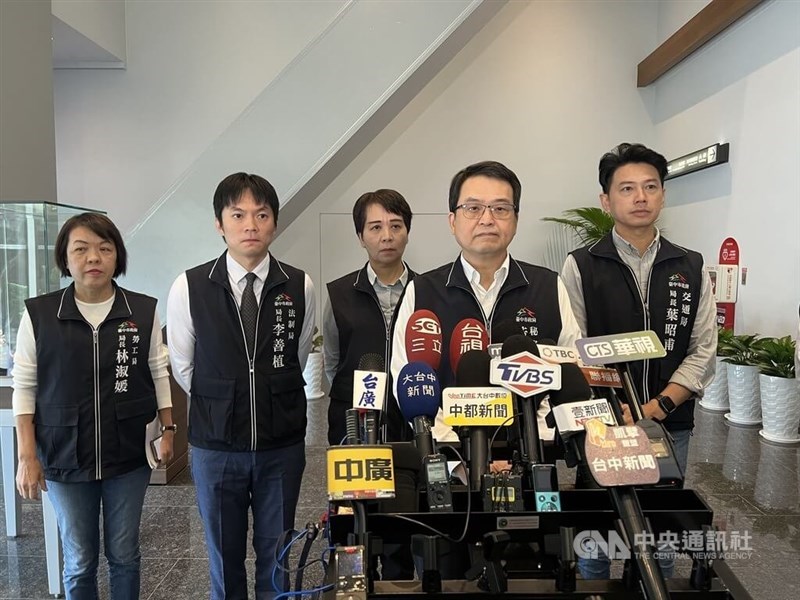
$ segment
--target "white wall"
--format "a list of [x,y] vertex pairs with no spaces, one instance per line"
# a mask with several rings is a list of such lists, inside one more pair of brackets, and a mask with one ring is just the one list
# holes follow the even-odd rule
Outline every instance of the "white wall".
[[[731,143],[731,163],[667,182],[667,208],[662,219],[671,239],[701,251],[709,262],[716,262],[720,244],[729,235],[739,240],[742,265],[748,267],[747,285],[740,288],[740,298],[736,307],[736,331],[774,335],[794,334],[797,330],[800,278],[800,2],[778,0],[764,4],[655,83],[656,101],[653,117],[656,129],[656,147],[670,159],[719,141]],[[661,19],[670,20],[684,8],[680,2],[661,2]]]
[[[799,228],[800,68],[798,2],[770,1],[647,89],[636,89],[636,65],[707,2],[688,2],[510,2],[344,171],[273,245],[276,256],[308,270],[322,292],[324,280],[357,267],[363,257],[351,229],[341,226],[340,237],[325,244],[350,245],[354,264],[325,265],[322,257],[335,255],[320,244],[323,215],[347,215],[361,192],[391,186],[405,194],[416,213],[427,215],[418,240],[413,229],[409,257],[417,269],[430,268],[456,251],[446,225],[446,195],[450,177],[465,164],[489,158],[503,161],[518,173],[523,183],[521,226],[511,251],[522,259],[540,261],[550,227],[538,220],[566,208],[597,203],[596,164],[602,153],[621,141],[641,141],[673,157],[720,140],[732,143],[732,163],[670,182],[663,222],[674,241],[700,250],[712,261],[724,236],[738,237],[750,276],[737,309],[737,330],[776,334],[794,330],[800,297]],[[105,208],[126,231],[325,24],[340,5],[325,3],[158,3],[128,2],[128,70],[124,72],[56,72],[55,82],[60,201]],[[441,216],[441,229],[435,233],[436,213]]]
[[[328,24],[343,3],[322,0],[302,2],[199,2],[128,0],[126,7],[127,45],[127,70],[55,71],[54,84],[59,202],[107,210],[122,231],[126,233],[177,180],[282,69]],[[214,190],[208,193],[209,234],[212,230],[211,198]]]
[[126,56],[126,41],[125,10],[126,2],[122,0],[52,0],[52,15],[59,19],[86,37],[124,63]]
[[[520,221],[512,252],[522,260],[540,261],[551,225],[540,222],[541,217],[559,214],[563,209],[597,203],[596,164],[602,153],[623,140],[639,140],[652,144],[655,134],[649,114],[653,91],[636,89],[636,64],[650,51],[656,34],[657,5],[652,3],[520,2],[508,4],[400,114],[274,244],[275,253],[287,261],[307,269],[321,291],[324,280],[356,268],[364,258],[349,221],[339,243],[351,244],[358,262],[340,265],[338,274],[321,259],[334,251],[319,246],[321,213],[349,213],[359,194],[385,186],[401,191],[416,213],[440,213],[440,234],[416,238],[413,226],[408,256],[414,269],[429,269],[458,253],[446,223],[448,182],[458,169],[482,159],[502,160],[519,175],[523,186]],[[431,232],[430,217],[425,217],[425,232]]]

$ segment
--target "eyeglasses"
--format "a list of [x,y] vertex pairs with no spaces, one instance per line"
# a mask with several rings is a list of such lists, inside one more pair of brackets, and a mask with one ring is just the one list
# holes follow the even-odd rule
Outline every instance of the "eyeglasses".
[[511,204],[505,203],[492,205],[488,205],[477,203],[468,203],[456,206],[456,210],[461,209],[465,217],[472,220],[481,218],[487,209],[488,209],[494,218],[498,220],[507,220],[516,212],[515,207]]

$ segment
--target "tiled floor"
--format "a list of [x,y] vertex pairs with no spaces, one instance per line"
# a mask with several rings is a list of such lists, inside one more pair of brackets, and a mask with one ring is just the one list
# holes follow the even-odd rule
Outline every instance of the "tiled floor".
[[[800,494],[798,483],[800,448],[775,446],[761,440],[756,429],[729,427],[721,415],[697,410],[697,425],[690,449],[688,485],[700,491],[715,510],[715,518],[730,531],[748,531],[752,536],[753,555],[748,559],[733,561],[731,565],[756,600],[795,600],[800,598]],[[207,598],[208,568],[201,524],[195,504],[195,492],[188,472],[184,472],[168,486],[149,488],[145,503],[141,539],[143,559],[142,598],[173,600]],[[49,599],[46,580],[40,504],[26,502],[23,506],[23,537],[7,539],[4,547],[0,547],[0,599]],[[324,509],[326,401],[310,402],[307,462],[297,521],[298,526],[318,518]],[[101,575],[101,598],[107,598],[106,582]],[[320,576],[317,571],[308,577],[312,582]],[[252,576],[253,564],[252,557],[247,568]],[[0,515],[0,528],[5,525]]]

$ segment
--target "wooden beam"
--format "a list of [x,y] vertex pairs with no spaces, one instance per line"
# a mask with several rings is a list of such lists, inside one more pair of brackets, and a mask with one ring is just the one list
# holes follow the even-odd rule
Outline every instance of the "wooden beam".
[[654,82],[668,71],[766,0],[713,0],[676,32],[656,49],[638,65],[638,87],[645,87]]

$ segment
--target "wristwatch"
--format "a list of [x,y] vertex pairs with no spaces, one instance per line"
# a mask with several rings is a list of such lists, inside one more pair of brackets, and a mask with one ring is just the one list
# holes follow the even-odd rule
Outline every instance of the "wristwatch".
[[656,397],[656,400],[661,410],[668,415],[675,411],[676,407],[675,403],[670,397],[666,395],[661,394]]
[[163,425],[161,426],[160,430],[162,434],[166,431],[171,431],[176,434],[178,428],[177,424],[173,423],[174,424],[167,425]]

